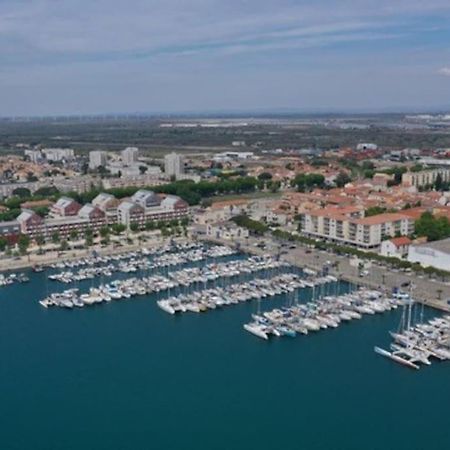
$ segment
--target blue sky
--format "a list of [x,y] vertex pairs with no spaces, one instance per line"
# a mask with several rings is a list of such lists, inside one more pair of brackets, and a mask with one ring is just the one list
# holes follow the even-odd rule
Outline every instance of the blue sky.
[[450,106],[450,0],[377,0],[304,1],[299,0],[80,0],[0,0],[0,116],[128,112],[170,112],[224,110],[263,110],[286,108],[308,111],[422,109]]

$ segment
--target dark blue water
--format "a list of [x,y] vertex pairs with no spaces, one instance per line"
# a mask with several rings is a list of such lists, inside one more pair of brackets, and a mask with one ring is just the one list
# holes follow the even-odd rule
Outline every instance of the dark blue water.
[[[197,315],[170,316],[157,307],[152,297],[130,299],[78,310],[44,309],[36,302],[47,294],[43,274],[34,274],[30,283],[0,288],[0,450],[65,450],[216,449],[395,450],[450,449],[450,363],[437,363],[415,373],[373,353],[374,344],[388,346],[388,331],[397,327],[400,311],[378,315],[306,336],[261,341],[241,329],[255,309],[255,304],[242,304]],[[263,302],[263,307],[270,308],[281,302],[277,300]],[[52,290],[62,290],[68,286],[52,284]]]

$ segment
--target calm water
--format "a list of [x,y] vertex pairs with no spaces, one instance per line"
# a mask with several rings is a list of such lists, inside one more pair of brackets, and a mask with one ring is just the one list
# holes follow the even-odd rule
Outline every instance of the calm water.
[[[65,450],[216,449],[395,450],[449,449],[450,363],[436,363],[417,372],[410,371],[376,355],[373,351],[374,344],[388,345],[388,330],[396,328],[400,312],[365,318],[338,328],[292,339],[286,338],[261,341],[245,332],[241,327],[255,309],[255,304],[242,304],[198,315],[170,316],[158,308],[153,297],[131,299],[79,310],[44,309],[36,302],[47,294],[44,274],[34,274],[30,283],[5,287],[0,289],[0,450]],[[279,300],[263,301],[263,308],[281,304]],[[53,282],[52,289],[61,290],[67,287]]]

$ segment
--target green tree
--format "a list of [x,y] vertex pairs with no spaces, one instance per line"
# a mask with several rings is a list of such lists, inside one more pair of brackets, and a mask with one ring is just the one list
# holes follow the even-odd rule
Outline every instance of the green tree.
[[136,232],[139,231],[139,224],[135,222],[130,224],[130,229],[132,232]]
[[69,235],[70,240],[74,241],[75,240],[78,238],[78,232],[76,230],[72,230]]
[[272,174],[267,172],[264,172],[260,174],[259,173],[258,178],[259,180],[263,180],[267,181],[272,179]]
[[1,236],[0,239],[0,251],[5,251],[5,250],[8,245],[8,241],[5,237]]
[[68,244],[67,239],[66,241],[65,239],[61,241],[60,247],[60,251],[66,251],[68,248]]
[[20,187],[18,188],[17,188],[12,191],[12,195],[16,196],[22,199],[31,197],[31,192],[28,188]]
[[113,224],[111,227],[112,232],[116,235],[120,235],[122,233],[126,230],[126,226],[125,225],[120,223],[115,223],[117,224]]
[[25,235],[20,235],[18,241],[18,243],[19,251],[22,255],[26,253],[28,248],[30,244],[30,240],[29,236]]
[[351,179],[349,175],[345,172],[341,171],[336,177],[335,182],[336,186],[341,188],[351,181]]
[[60,240],[60,235],[58,231],[54,231],[56,232],[53,232],[51,238],[53,243],[57,244]]
[[104,238],[108,237],[110,233],[110,230],[108,226],[104,226],[100,228],[99,232],[101,237]]

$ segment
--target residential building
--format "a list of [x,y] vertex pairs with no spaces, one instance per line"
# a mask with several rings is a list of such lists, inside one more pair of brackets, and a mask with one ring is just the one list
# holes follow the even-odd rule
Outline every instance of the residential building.
[[303,213],[301,224],[303,234],[311,237],[315,237],[335,242],[359,247],[365,249],[374,249],[379,247],[382,241],[388,237],[402,236],[412,234],[414,227],[414,222],[409,216],[398,213],[388,213],[376,215],[368,217],[362,217],[363,212],[358,209],[350,207],[344,208],[335,208],[329,207]]
[[137,164],[139,152],[138,148],[134,147],[127,147],[126,149],[121,152],[122,161],[123,165],[130,166]]
[[21,230],[20,223],[16,220],[12,221],[2,222],[0,224],[0,236],[5,237],[15,236],[19,234],[20,234]]
[[106,213],[99,208],[93,205],[94,204],[87,203],[80,209],[78,213],[78,217],[85,219],[89,222],[89,227],[95,230],[100,228],[106,224],[107,220]]
[[20,229],[20,233],[28,235],[32,237],[40,235],[45,235],[45,226],[44,219],[38,215],[32,210],[24,209],[21,213],[16,220],[19,224]]
[[157,194],[152,191],[144,190],[139,190],[131,197],[131,201],[137,204],[145,209],[157,206],[161,203],[161,199]]
[[92,151],[90,152],[89,153],[89,169],[94,170],[100,167],[106,167],[107,161],[107,153],[103,151]]
[[184,159],[182,155],[175,153],[171,153],[165,156],[165,174],[168,178],[173,176],[176,178],[183,174],[184,174]]
[[380,249],[381,256],[402,258],[408,255],[409,246],[411,245],[411,239],[406,236],[398,237],[382,241]]
[[73,216],[77,215],[81,208],[81,205],[73,199],[68,197],[61,197],[50,209],[50,215],[53,217],[64,217]]
[[213,224],[208,224],[206,227],[206,235],[211,238],[216,239],[225,239],[229,240],[238,239],[244,239],[249,237],[249,230],[245,228],[237,226],[236,224],[228,222],[221,222]]
[[47,160],[48,161],[58,162],[65,161],[73,160],[75,157],[74,151],[73,149],[63,148],[47,148],[42,150],[42,152]]
[[450,182],[450,169],[446,168],[439,168],[441,169],[426,170],[415,172],[407,172],[402,175],[402,185],[407,186],[413,186],[419,188],[419,187],[430,186],[434,184],[440,175],[442,181],[446,182]]
[[117,219],[118,223],[125,225],[128,227],[133,223],[135,223],[142,227],[145,223],[145,217],[144,208],[135,203],[131,201],[125,200],[118,206],[117,211]]
[[450,238],[423,244],[414,244],[409,247],[408,260],[413,263],[418,263],[425,267],[430,266],[443,270],[450,271]]
[[44,159],[42,152],[39,150],[30,150],[28,149],[24,151],[25,158],[26,157],[28,157],[31,162],[37,164],[43,161]]
[[369,150],[377,150],[378,148],[377,144],[373,143],[359,143],[356,148],[358,151]]

